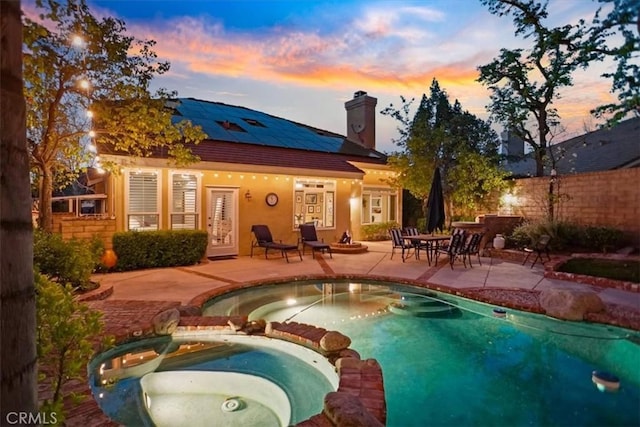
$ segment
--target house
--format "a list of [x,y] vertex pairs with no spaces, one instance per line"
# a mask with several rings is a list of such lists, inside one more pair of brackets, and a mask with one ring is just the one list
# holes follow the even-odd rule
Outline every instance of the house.
[[[565,175],[603,171],[640,166],[640,116],[623,121],[611,128],[604,128],[581,135],[553,145],[549,148],[548,163],[545,167],[545,175],[550,175],[551,169],[555,169],[557,175]],[[503,136],[503,147],[505,147],[508,161],[505,166],[515,177],[522,177],[535,176],[536,166],[532,153],[524,154],[524,142],[515,138],[507,138]]]
[[355,239],[361,238],[361,225],[400,220],[402,207],[401,192],[386,181],[393,175],[386,163],[386,156],[375,149],[375,108],[377,99],[360,90],[345,103],[347,132],[345,136],[239,106],[187,98],[176,99],[171,105],[176,120],[187,119],[203,128],[208,137],[191,149],[201,160],[185,168],[174,168],[162,152],[145,158],[131,157],[112,151],[106,146],[97,147],[101,158],[119,164],[121,173],[110,174],[107,189],[107,210],[115,218],[117,231],[136,230],[203,229],[209,233],[208,257],[248,255],[251,247],[251,224],[268,224],[275,239],[293,243],[298,239],[298,224],[315,223],[320,238],[327,242],[337,241],[345,230],[349,230]]

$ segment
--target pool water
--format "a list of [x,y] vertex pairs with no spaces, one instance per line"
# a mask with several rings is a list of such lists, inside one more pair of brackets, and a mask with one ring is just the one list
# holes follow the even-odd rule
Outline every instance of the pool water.
[[[274,321],[297,321],[340,331],[352,339],[352,347],[364,358],[376,358],[382,366],[387,404],[387,425],[400,427],[434,425],[443,426],[483,426],[494,425],[617,426],[640,425],[640,335],[634,331],[602,325],[561,321],[534,314],[508,310],[505,318],[493,316],[494,306],[414,287],[374,282],[299,282],[284,285],[266,286],[239,291],[215,299],[206,304],[205,313],[211,315],[249,315],[250,319],[258,317]],[[600,392],[592,382],[593,370],[610,372],[621,379],[618,392]]]
[[[90,382],[93,394],[103,411],[112,419],[126,426],[152,426],[156,425],[187,426],[271,426],[289,425],[302,421],[322,411],[324,395],[337,388],[337,376],[329,362],[311,350],[289,343],[257,337],[221,335],[194,332],[181,337],[149,339],[120,346],[99,356],[90,365]],[[269,413],[276,405],[268,405],[268,396],[273,395],[274,388],[284,392],[288,412],[284,423],[277,423],[278,413]],[[234,380],[233,375],[257,376],[256,381],[269,382],[272,386],[246,393],[246,382],[236,381],[236,392],[230,384]],[[226,399],[236,399],[242,403],[237,411],[220,410]],[[143,387],[154,380],[155,396]],[[213,373],[230,373],[226,376],[209,379],[204,377]],[[188,410],[189,406],[208,410]],[[252,395],[260,397],[262,402],[252,399]],[[179,405],[181,399],[190,405]]]

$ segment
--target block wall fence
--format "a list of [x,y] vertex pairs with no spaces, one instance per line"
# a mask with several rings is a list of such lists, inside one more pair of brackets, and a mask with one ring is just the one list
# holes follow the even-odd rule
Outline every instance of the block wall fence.
[[[559,175],[554,184],[554,193],[557,200],[555,207],[556,219],[569,221],[584,225],[605,226],[617,228],[628,234],[636,243],[640,242],[640,167],[571,175]],[[516,198],[512,206],[502,206],[498,213],[519,215],[527,219],[541,219],[547,216],[550,177],[525,178],[516,180],[512,193]]]
[[73,238],[90,240],[95,236],[99,237],[104,243],[105,249],[112,249],[112,239],[113,235],[116,231],[116,225],[115,218],[106,218],[78,217],[73,214],[58,214],[54,213],[53,218],[53,231],[61,234],[64,240],[68,240]]

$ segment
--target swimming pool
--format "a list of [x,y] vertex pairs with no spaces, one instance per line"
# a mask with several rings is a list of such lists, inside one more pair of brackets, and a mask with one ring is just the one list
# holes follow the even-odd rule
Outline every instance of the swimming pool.
[[90,365],[90,382],[93,394],[101,408],[110,418],[125,426],[168,426],[211,427],[286,426],[300,422],[322,411],[323,400],[326,393],[337,390],[338,380],[334,367],[323,357],[311,350],[291,343],[257,336],[213,334],[209,331],[176,332],[171,338],[148,339],[120,346],[97,357]]
[[[494,306],[410,286],[379,282],[313,281],[255,287],[227,294],[209,301],[203,309],[207,315],[248,315],[250,319],[261,318],[280,322],[289,320],[341,331],[352,339],[351,347],[359,352],[363,358],[375,358],[382,366],[387,404],[387,425],[400,427],[432,425],[463,426],[505,425],[514,426],[527,425],[590,426],[640,425],[640,368],[640,341],[638,332],[609,326],[561,321],[530,313],[508,310],[505,317],[496,317],[493,312]],[[618,392],[602,392],[591,382],[594,370],[611,372],[621,380]]]

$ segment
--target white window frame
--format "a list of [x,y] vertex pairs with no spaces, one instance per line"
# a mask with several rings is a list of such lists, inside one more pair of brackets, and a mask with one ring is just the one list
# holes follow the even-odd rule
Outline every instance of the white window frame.
[[[380,199],[380,206],[375,206],[381,210],[382,216],[380,223],[392,221],[398,222],[398,204],[399,200],[398,191],[390,187],[364,187],[362,192],[361,203],[363,204],[361,212],[361,224],[366,225],[377,223],[379,222],[370,221],[373,215],[371,203],[375,199]],[[395,207],[390,204],[392,196],[395,196]],[[367,207],[364,207],[364,200],[368,201]],[[392,210],[394,214],[395,219],[391,219]]]
[[[160,170],[157,169],[141,168],[139,169],[125,169],[123,173],[125,178],[125,228],[129,231],[153,231],[162,229],[161,225],[162,223],[162,174]],[[130,212],[130,179],[131,175],[139,174],[140,173],[151,173],[155,174],[157,179],[156,199],[156,211],[154,212],[149,211],[141,212]],[[157,227],[147,226],[143,225],[134,228],[130,228],[130,215],[157,215]]]
[[[301,224],[313,222],[317,229],[327,230],[336,229],[337,184],[336,180],[319,179],[315,178],[295,177],[293,181],[294,182],[293,197],[293,213],[292,217],[294,231]],[[311,197],[315,196],[315,203],[311,203],[311,199],[307,198],[307,195]],[[313,214],[307,210],[313,205],[314,211]],[[319,214],[320,218],[316,218]]]
[[[169,229],[201,229],[201,195],[202,191],[201,182],[201,173],[196,171],[171,170],[169,173],[169,184],[168,188],[169,198]],[[173,189],[174,181],[174,175],[192,175],[196,178],[195,201],[195,212],[174,211],[174,193]],[[173,215],[194,215],[195,228],[190,228],[185,226],[181,227],[175,227],[173,221]]]

